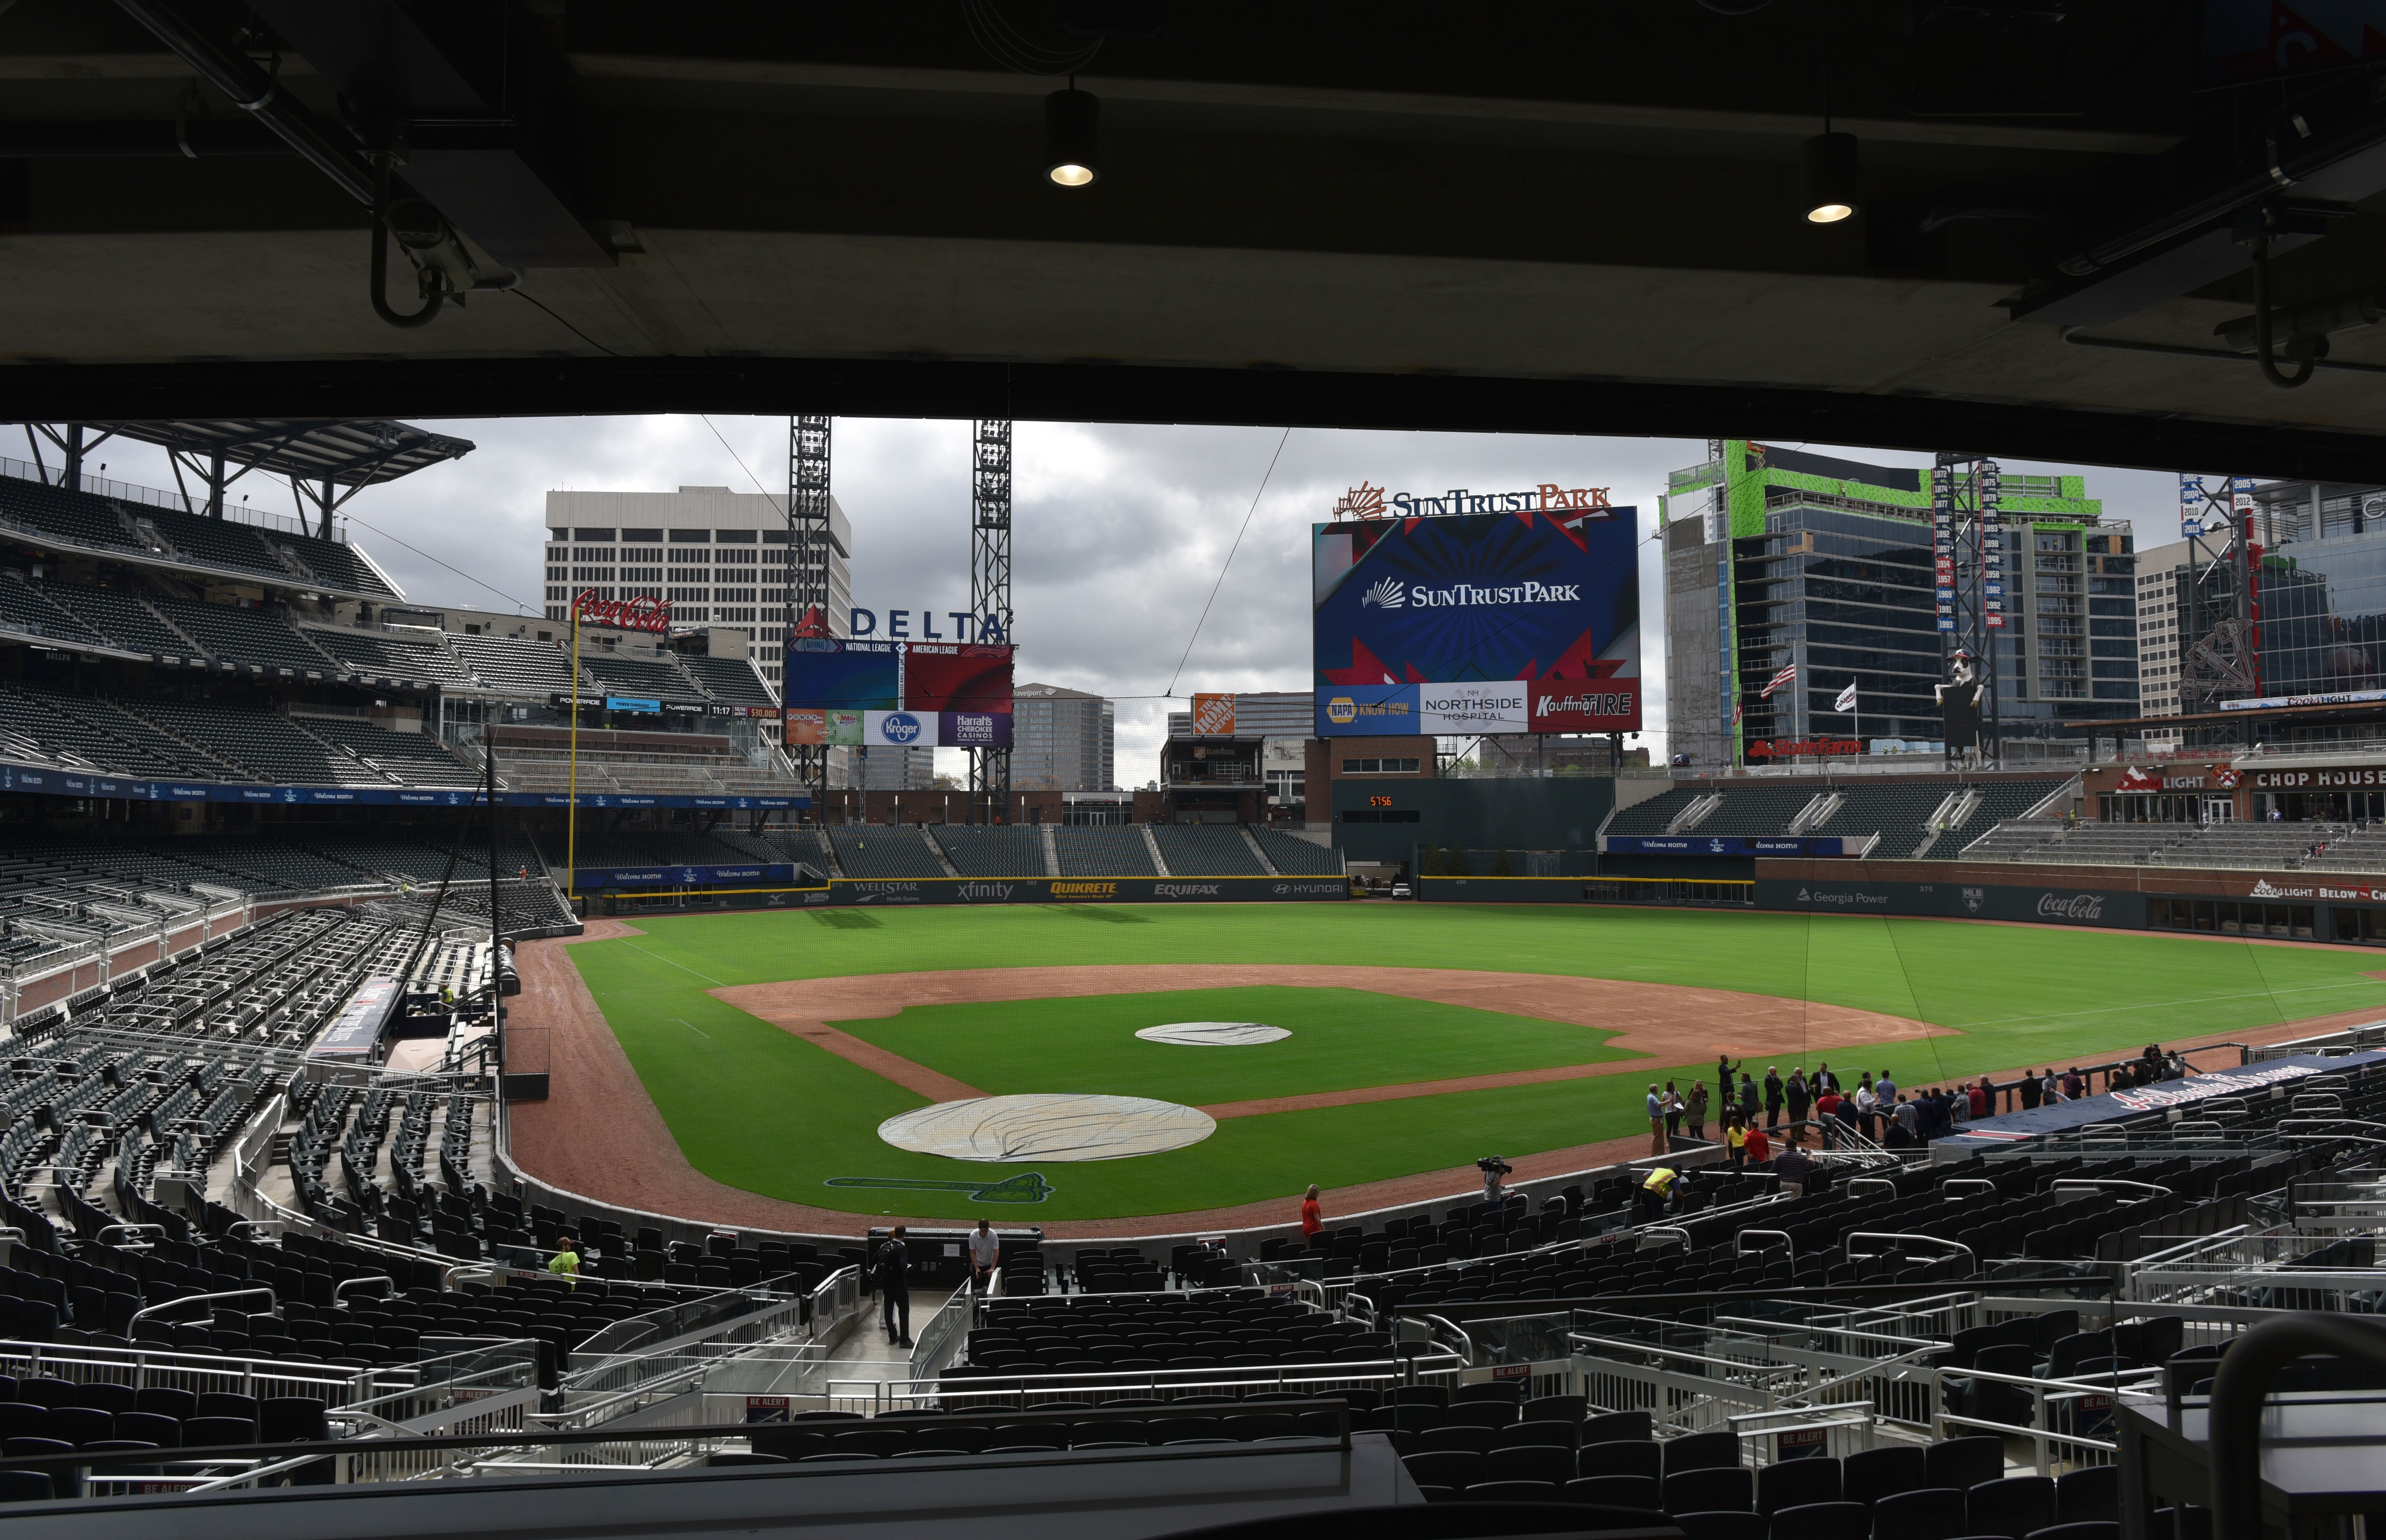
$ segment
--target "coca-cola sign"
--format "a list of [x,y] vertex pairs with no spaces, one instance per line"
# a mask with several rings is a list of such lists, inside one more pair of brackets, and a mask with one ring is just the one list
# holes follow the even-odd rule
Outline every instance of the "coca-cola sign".
[[584,624],[655,632],[666,632],[671,622],[670,601],[643,596],[626,600],[604,600],[592,588],[578,595],[573,602],[576,620]]
[[2103,895],[2084,893],[2062,896],[2052,892],[2041,894],[2037,902],[2037,914],[2042,919],[2096,921],[2103,920],[2104,898]]

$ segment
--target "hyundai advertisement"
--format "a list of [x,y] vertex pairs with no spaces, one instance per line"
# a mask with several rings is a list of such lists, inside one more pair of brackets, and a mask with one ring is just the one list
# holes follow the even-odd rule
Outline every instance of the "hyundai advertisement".
[[1513,511],[1425,518],[1350,520],[1312,525],[1315,730],[1320,736],[1636,732],[1641,728],[1636,511],[1633,507],[1532,507],[1536,495],[1523,494]]

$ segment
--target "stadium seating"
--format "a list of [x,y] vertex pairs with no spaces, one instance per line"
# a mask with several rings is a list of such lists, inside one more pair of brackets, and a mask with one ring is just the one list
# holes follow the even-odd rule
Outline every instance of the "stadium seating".
[[471,767],[448,752],[434,736],[384,729],[356,719],[309,716],[296,720],[296,725],[313,736],[349,751],[383,773],[411,786],[433,788],[470,788],[480,784],[481,778]]
[[1279,873],[1288,876],[1334,876],[1342,874],[1343,867],[1339,854],[1333,849],[1264,826],[1255,825],[1251,830],[1265,855]]
[[94,494],[75,492],[11,476],[0,476],[0,520],[74,545],[100,550],[157,554],[154,546],[138,537],[128,525],[121,505]]
[[74,615],[53,603],[37,589],[13,574],[0,573],[0,628],[69,641],[107,645],[107,639]]
[[1657,836],[1664,834],[1670,823],[1701,798],[1711,794],[1712,787],[1700,785],[1689,787],[1675,787],[1627,808],[1619,808],[1605,825],[1604,833],[1613,835]]
[[318,678],[337,675],[340,666],[308,643],[286,621],[268,611],[153,595],[147,603],[219,663],[233,663],[263,672]]
[[124,701],[125,708],[157,728],[199,747],[211,757],[243,770],[249,779],[276,783],[327,785],[391,785],[396,782],[344,753],[337,753],[283,717],[253,708],[220,707],[199,701],[151,696]]
[[1163,861],[1172,874],[1179,876],[1266,875],[1238,826],[1224,825],[1162,824],[1152,826]]
[[609,694],[652,698],[688,698],[697,693],[693,682],[670,660],[583,648],[581,656],[582,668],[598,686]]
[[929,831],[957,871],[967,877],[1039,877],[1048,874],[1041,829],[1034,826],[946,824],[930,826]]
[[283,582],[312,576],[301,567],[279,559],[269,544],[270,534],[257,526],[231,520],[219,520],[152,506],[126,510],[136,526],[157,533],[175,555],[195,565],[227,570],[257,573]]
[[572,693],[575,687],[567,650],[554,644],[486,635],[451,634],[446,640],[474,684],[481,689],[526,700],[545,700],[549,695]]
[[71,759],[99,770],[133,776],[187,776],[207,773],[206,757],[97,700],[26,688],[0,688],[0,727],[21,737],[16,756],[35,762],[67,762]]
[[1140,828],[1108,826],[1060,826],[1053,831],[1061,874],[1071,876],[1149,876],[1158,874]]
[[421,632],[418,637],[338,627],[311,625],[299,628],[306,640],[357,675],[367,680],[385,680],[424,683],[435,682],[444,686],[469,685],[470,678],[446,647],[439,632]]
[[747,659],[684,655],[676,659],[677,665],[712,698],[726,704],[770,707],[777,704],[770,689]]
[[943,877],[948,874],[923,831],[912,826],[844,825],[824,830],[833,846],[836,862],[846,877],[873,879],[915,879]]
[[118,589],[49,580],[33,586],[44,597],[73,613],[112,645],[126,650],[169,659],[205,657],[205,649],[167,624],[141,596]]

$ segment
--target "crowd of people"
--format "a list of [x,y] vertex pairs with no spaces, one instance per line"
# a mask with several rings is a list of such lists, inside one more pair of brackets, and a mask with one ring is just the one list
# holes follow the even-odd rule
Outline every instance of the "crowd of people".
[[[1718,1122],[1717,1137],[1736,1168],[1764,1165],[1784,1122],[1795,1133],[1811,1133],[1822,1149],[1834,1148],[1846,1133],[1890,1149],[1919,1147],[1964,1124],[1996,1115],[2001,1093],[2011,1096],[2006,1109],[2028,1109],[2096,1094],[2091,1074],[2079,1069],[2032,1070],[2002,1086],[1988,1077],[1908,1093],[1898,1086],[1890,1071],[1861,1071],[1852,1088],[1823,1061],[1811,1073],[1793,1065],[1786,1077],[1772,1065],[1760,1083],[1747,1065],[1722,1056],[1716,1064],[1717,1096],[1711,1096],[1705,1081],[1693,1082],[1685,1096],[1674,1081],[1649,1084],[1647,1098],[1651,1156],[1666,1155],[1683,1138],[1704,1145],[1711,1116]],[[2106,1092],[2195,1074],[2181,1054],[2150,1044],[2139,1058],[2105,1067]]]

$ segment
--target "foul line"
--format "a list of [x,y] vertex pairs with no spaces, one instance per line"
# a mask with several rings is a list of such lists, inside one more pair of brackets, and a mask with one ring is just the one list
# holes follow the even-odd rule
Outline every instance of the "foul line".
[[722,982],[676,960],[663,958],[625,939],[622,939],[622,944],[647,956],[682,969],[718,986],[727,987]]
[[710,1034],[694,1027],[693,1023],[687,1021],[684,1019],[673,1018],[672,1020],[710,1040]]

